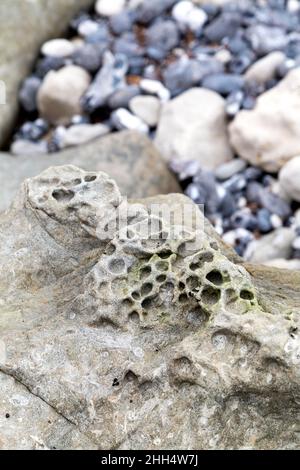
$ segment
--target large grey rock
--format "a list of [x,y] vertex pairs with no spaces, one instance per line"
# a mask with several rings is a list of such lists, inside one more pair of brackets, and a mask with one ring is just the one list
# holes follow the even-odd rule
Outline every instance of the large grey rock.
[[40,47],[47,39],[56,37],[63,33],[67,26],[70,19],[82,8],[91,6],[95,0],[38,0],[34,1],[28,0],[1,0],[0,5],[0,80],[4,80],[6,87],[7,105],[0,105],[0,147],[4,142],[11,130],[18,111],[18,90],[23,79],[29,74]]
[[0,212],[8,207],[16,193],[19,186],[25,179],[36,175],[50,166],[68,164],[78,165],[87,170],[104,171],[112,175],[119,185],[123,193],[131,197],[147,197],[155,195],[176,192],[182,192],[175,178],[168,169],[156,149],[147,137],[135,132],[121,132],[98,139],[75,149],[70,149],[48,155],[32,155],[15,157],[5,153],[0,153],[0,185],[1,189],[0,206]]
[[[213,236],[208,236],[201,211],[184,196],[174,195],[126,203],[114,181],[103,173],[87,172],[72,166],[51,169],[24,183],[10,211],[1,216],[0,237],[6,242],[0,245],[0,409],[1,448],[22,448],[175,449],[275,449],[299,447],[299,328],[299,292],[293,288],[300,275],[286,273],[269,269],[253,271],[257,278],[252,278],[245,268],[228,260]],[[151,234],[160,233],[158,238],[142,235],[147,227],[151,227]],[[158,212],[165,206],[170,212]],[[185,219],[180,218],[185,209]]]

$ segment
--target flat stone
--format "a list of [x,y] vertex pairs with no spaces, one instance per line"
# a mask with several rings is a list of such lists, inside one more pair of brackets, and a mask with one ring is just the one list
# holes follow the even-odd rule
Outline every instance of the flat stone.
[[257,100],[256,106],[253,110],[247,111],[240,111],[230,125],[229,130],[231,143],[238,155],[252,164],[260,167],[267,171],[273,172],[277,172],[287,161],[300,154],[300,134],[299,119],[300,97],[299,91],[300,83],[300,69],[294,69],[277,86],[262,94]]
[[88,88],[91,80],[90,75],[81,67],[70,65],[63,68],[56,72],[49,72],[38,91],[38,108],[41,115],[48,121],[54,124],[68,124],[73,116],[82,113],[81,99]]
[[218,93],[225,96],[237,91],[241,90],[244,86],[245,82],[244,78],[238,75],[234,74],[221,74],[218,73],[216,74],[209,75],[204,78],[202,82],[202,86]]
[[26,155],[31,154],[33,155],[40,154],[38,155],[47,154],[47,143],[44,141],[37,142],[33,142],[28,140],[19,139],[12,143],[10,150],[13,155]]
[[131,99],[129,106],[130,110],[137,116],[142,119],[145,123],[152,127],[156,126],[159,120],[160,111],[161,107],[161,103],[159,99],[153,96],[147,96],[141,95],[143,96],[137,96]]
[[197,160],[204,167],[210,169],[215,169],[221,164],[232,159],[233,155],[228,139],[227,132],[225,109],[225,101],[219,95],[212,91],[200,88],[195,88],[186,92],[168,103],[163,105],[160,119],[157,131],[155,142],[165,159],[170,162],[172,159],[187,160]]
[[88,144],[81,146],[76,149],[68,149],[49,155],[33,155],[14,157],[10,154],[0,153],[0,183],[1,189],[0,212],[6,209],[12,201],[18,187],[24,179],[34,176],[50,166],[63,164],[78,165],[90,171],[105,171],[111,173],[122,189],[129,197],[134,198],[153,196],[157,194],[180,193],[181,190],[175,178],[167,168],[160,155],[150,140],[141,134],[127,131],[102,137]]

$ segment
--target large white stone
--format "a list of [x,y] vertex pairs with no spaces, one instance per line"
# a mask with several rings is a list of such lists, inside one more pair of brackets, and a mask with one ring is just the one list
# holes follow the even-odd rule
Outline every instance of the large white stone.
[[275,87],[259,97],[255,108],[250,111],[240,111],[229,128],[231,142],[238,155],[251,163],[271,172],[276,172],[290,159],[300,154],[300,127],[299,123],[300,109],[300,67],[291,71],[284,80]]
[[228,137],[227,130],[224,99],[214,92],[206,89],[198,88],[193,88],[167,103],[163,105],[155,142],[165,159],[169,161],[174,158],[184,161],[187,160],[197,160],[203,166],[207,168],[213,169],[225,162],[230,160],[233,156]]
[[38,108],[40,113],[45,119],[54,124],[68,124],[73,116],[81,113],[81,108],[80,99],[88,88],[91,80],[89,74],[80,67],[71,65],[63,68],[58,71],[50,71],[46,76],[43,83],[40,88],[38,94]]
[[287,197],[296,201],[300,202],[300,156],[297,156],[285,164],[281,170],[279,174],[279,185],[281,190]]

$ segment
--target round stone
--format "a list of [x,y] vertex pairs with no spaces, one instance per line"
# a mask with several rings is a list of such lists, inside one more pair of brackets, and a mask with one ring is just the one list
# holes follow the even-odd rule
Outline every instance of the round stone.
[[56,72],[54,71],[49,72],[45,78],[43,83],[40,88],[38,94],[38,109],[41,115],[49,122],[55,124],[68,124],[73,116],[77,114],[81,114],[81,98],[88,88],[91,80],[89,74],[80,67],[71,65],[63,68]]
[[237,173],[241,172],[246,168],[247,164],[244,160],[237,158],[234,159],[219,166],[215,171],[215,176],[220,180],[226,180],[230,178]]
[[54,39],[49,41],[48,41],[42,46],[41,51],[44,56],[62,58],[71,56],[74,52],[75,51],[75,47],[73,43],[72,42],[65,39]]

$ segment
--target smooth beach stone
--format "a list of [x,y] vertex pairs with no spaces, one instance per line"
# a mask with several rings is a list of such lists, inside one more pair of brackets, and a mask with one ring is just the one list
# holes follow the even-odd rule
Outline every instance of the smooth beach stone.
[[41,51],[44,56],[62,58],[69,57],[74,53],[75,49],[75,48],[74,44],[70,41],[66,39],[54,39],[49,41],[48,41],[42,46]]

